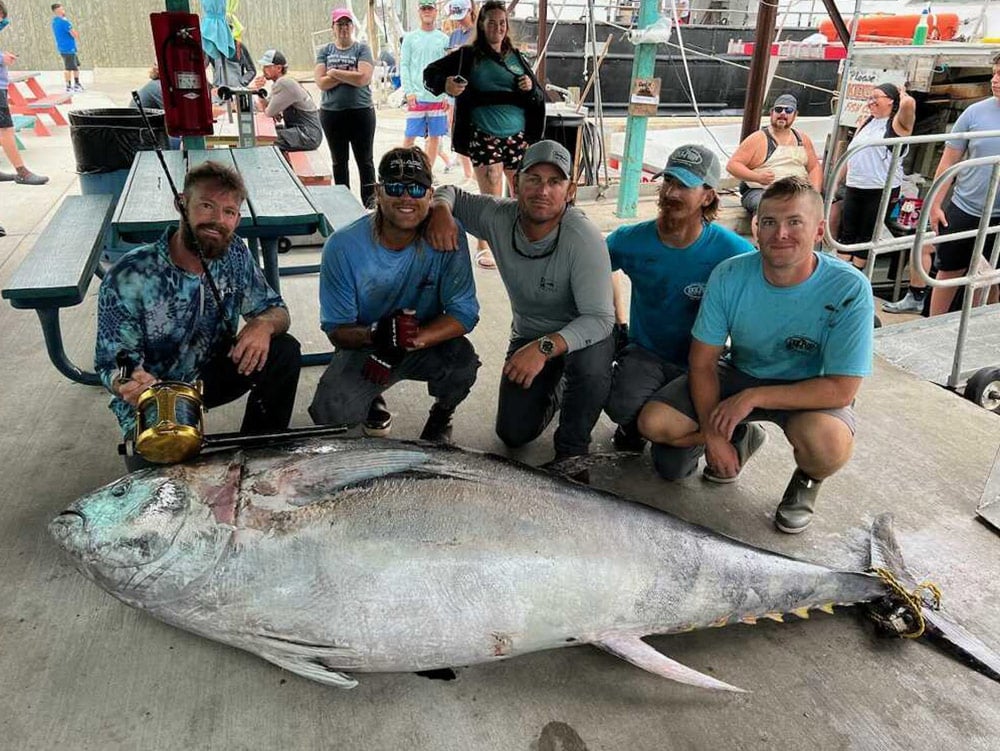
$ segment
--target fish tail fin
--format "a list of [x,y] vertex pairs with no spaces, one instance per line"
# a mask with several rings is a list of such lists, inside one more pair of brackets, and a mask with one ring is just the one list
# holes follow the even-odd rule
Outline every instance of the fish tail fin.
[[[872,526],[871,543],[871,568],[893,583],[887,583],[893,593],[868,605],[868,614],[883,632],[898,636],[924,635],[943,650],[979,672],[1000,683],[1000,655],[957,623],[941,608],[936,587],[918,584],[905,565],[902,553],[893,531],[891,514],[882,514],[876,518]],[[919,594],[924,589],[934,592],[932,600]]]

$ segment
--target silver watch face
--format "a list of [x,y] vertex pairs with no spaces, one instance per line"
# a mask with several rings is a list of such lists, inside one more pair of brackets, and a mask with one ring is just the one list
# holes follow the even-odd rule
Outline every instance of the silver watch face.
[[547,356],[551,354],[554,350],[555,344],[553,340],[547,337],[544,337],[539,340],[539,348],[542,353]]

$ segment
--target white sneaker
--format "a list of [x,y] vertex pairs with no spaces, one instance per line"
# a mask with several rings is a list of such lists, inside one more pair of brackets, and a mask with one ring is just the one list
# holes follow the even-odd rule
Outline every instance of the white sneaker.
[[922,313],[924,306],[924,300],[917,301],[911,291],[908,290],[905,296],[896,302],[884,302],[882,305],[882,310],[887,313]]
[[81,93],[85,91],[84,87],[81,84],[77,83],[72,86],[72,91],[76,93]]

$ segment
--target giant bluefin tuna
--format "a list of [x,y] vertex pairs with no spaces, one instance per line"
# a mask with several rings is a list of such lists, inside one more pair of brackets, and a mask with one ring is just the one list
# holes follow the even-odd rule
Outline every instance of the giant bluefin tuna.
[[[216,454],[182,465],[135,472],[80,499],[50,523],[51,533],[86,575],[118,599],[175,626],[251,652],[304,677],[347,688],[357,684],[346,672],[415,671],[494,661],[546,649],[590,643],[661,676],[708,688],[734,688],[675,662],[642,641],[642,637],[831,609],[834,605],[884,601],[891,591],[879,575],[826,568],[737,542],[659,511],[498,457],[445,447],[372,439],[324,439],[285,447]],[[874,563],[891,568],[904,586],[913,587],[886,524],[877,522],[873,537]],[[933,617],[963,643],[964,654],[995,671],[1000,662],[994,653],[936,613]],[[882,608],[885,622],[911,622],[917,608]]]

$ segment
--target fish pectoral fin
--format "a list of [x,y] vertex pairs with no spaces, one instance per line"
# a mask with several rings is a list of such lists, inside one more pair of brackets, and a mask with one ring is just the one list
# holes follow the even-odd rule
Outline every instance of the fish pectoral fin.
[[305,678],[322,683],[344,689],[352,689],[358,685],[358,681],[350,676],[327,667],[315,658],[304,657],[300,655],[277,654],[261,652],[260,657],[288,671]]
[[289,671],[308,679],[346,689],[354,688],[358,682],[346,674],[339,672],[334,668],[356,667],[361,664],[361,657],[355,650],[342,646],[305,642],[297,639],[268,634],[256,633],[255,638],[255,651],[263,658]]
[[[274,477],[264,478],[286,495],[291,505],[302,506],[327,499],[330,493],[369,481],[414,469],[430,461],[431,456],[424,451],[379,448],[351,450],[317,456],[291,463],[279,470]],[[312,477],[322,477],[321,492],[317,493]]]
[[640,637],[631,635],[613,635],[591,642],[597,647],[642,669],[665,678],[681,683],[708,689],[723,690],[735,692],[745,692],[744,690],[710,677],[676,662],[644,642]]

